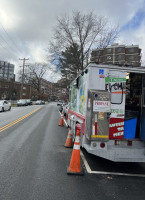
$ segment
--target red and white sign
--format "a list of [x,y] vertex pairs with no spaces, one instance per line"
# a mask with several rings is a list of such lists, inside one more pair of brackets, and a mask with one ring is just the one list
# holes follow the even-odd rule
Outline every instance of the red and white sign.
[[98,101],[94,100],[93,103],[93,111],[96,112],[110,112],[110,101]]
[[123,139],[124,133],[124,118],[112,118],[110,119],[109,132],[109,138],[112,139]]

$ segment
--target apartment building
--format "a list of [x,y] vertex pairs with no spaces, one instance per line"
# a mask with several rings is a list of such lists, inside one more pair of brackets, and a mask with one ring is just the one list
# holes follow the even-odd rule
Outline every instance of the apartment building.
[[[0,79],[0,99],[15,100],[19,100],[20,98],[25,99],[29,99],[31,94],[31,86],[28,84],[23,84],[23,85],[19,82],[15,82],[14,80],[10,80],[10,81],[4,79]],[[21,94],[22,92],[22,96]]]
[[126,45],[120,45],[117,43],[116,43],[111,46],[105,47],[107,48],[98,49],[94,49],[91,54],[91,58],[90,61],[93,62],[105,64],[112,64],[123,65],[137,67],[141,66],[141,50],[138,45],[124,46]]
[[48,96],[52,95],[51,94],[52,87],[52,83],[50,82],[45,79],[41,78],[41,84],[40,82],[41,88],[42,93],[47,95]]
[[14,65],[9,63],[5,61],[0,61],[0,79],[4,79],[10,81],[8,80],[14,79],[15,81],[14,67]]

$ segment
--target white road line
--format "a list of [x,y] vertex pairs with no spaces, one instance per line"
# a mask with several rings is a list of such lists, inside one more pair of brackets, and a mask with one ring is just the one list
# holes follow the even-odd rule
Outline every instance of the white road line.
[[[84,155],[82,151],[80,151],[80,154],[84,163],[85,167],[87,171],[87,173],[92,174],[98,174],[111,175],[122,176],[137,177],[145,177],[145,174],[132,174],[126,173],[112,172],[98,171],[92,171]],[[65,119],[64,120],[64,121],[66,125],[67,127],[68,125]],[[59,110],[60,116],[61,114]]]
[[137,177],[145,177],[145,174],[133,174],[125,173],[111,172],[97,171],[92,171],[84,155],[82,151],[81,152],[81,156],[84,163],[86,169],[88,173],[93,174],[97,174],[112,175],[124,176]]
[[90,167],[86,159],[85,158],[85,157],[82,151],[80,151],[80,154],[84,163],[86,169],[88,173],[91,173],[92,172]]
[[65,124],[68,128],[68,125],[65,119],[64,120]]

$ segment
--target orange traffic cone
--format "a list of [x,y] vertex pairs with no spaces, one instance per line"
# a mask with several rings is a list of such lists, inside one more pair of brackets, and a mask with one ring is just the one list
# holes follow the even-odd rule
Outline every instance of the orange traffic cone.
[[63,126],[63,121],[64,123],[63,116],[63,112],[61,115],[60,123],[59,121],[59,126]]
[[77,130],[76,132],[76,136],[74,145],[71,159],[70,164],[70,165],[67,170],[67,174],[70,175],[83,175],[82,169],[81,168],[80,153],[80,130]]
[[72,148],[73,147],[73,143],[72,138],[71,128],[69,128],[69,131],[67,137],[66,142],[64,146],[68,148]]

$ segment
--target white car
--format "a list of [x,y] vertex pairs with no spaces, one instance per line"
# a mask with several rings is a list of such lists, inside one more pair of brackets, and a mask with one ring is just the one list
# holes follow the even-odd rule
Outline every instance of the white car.
[[27,106],[28,105],[26,99],[21,99],[17,101],[17,106]]
[[7,102],[9,101],[4,100],[0,100],[0,111],[5,112],[3,111],[10,110],[11,110],[11,103]]
[[42,100],[37,100],[35,104],[36,105],[42,105],[43,104]]

